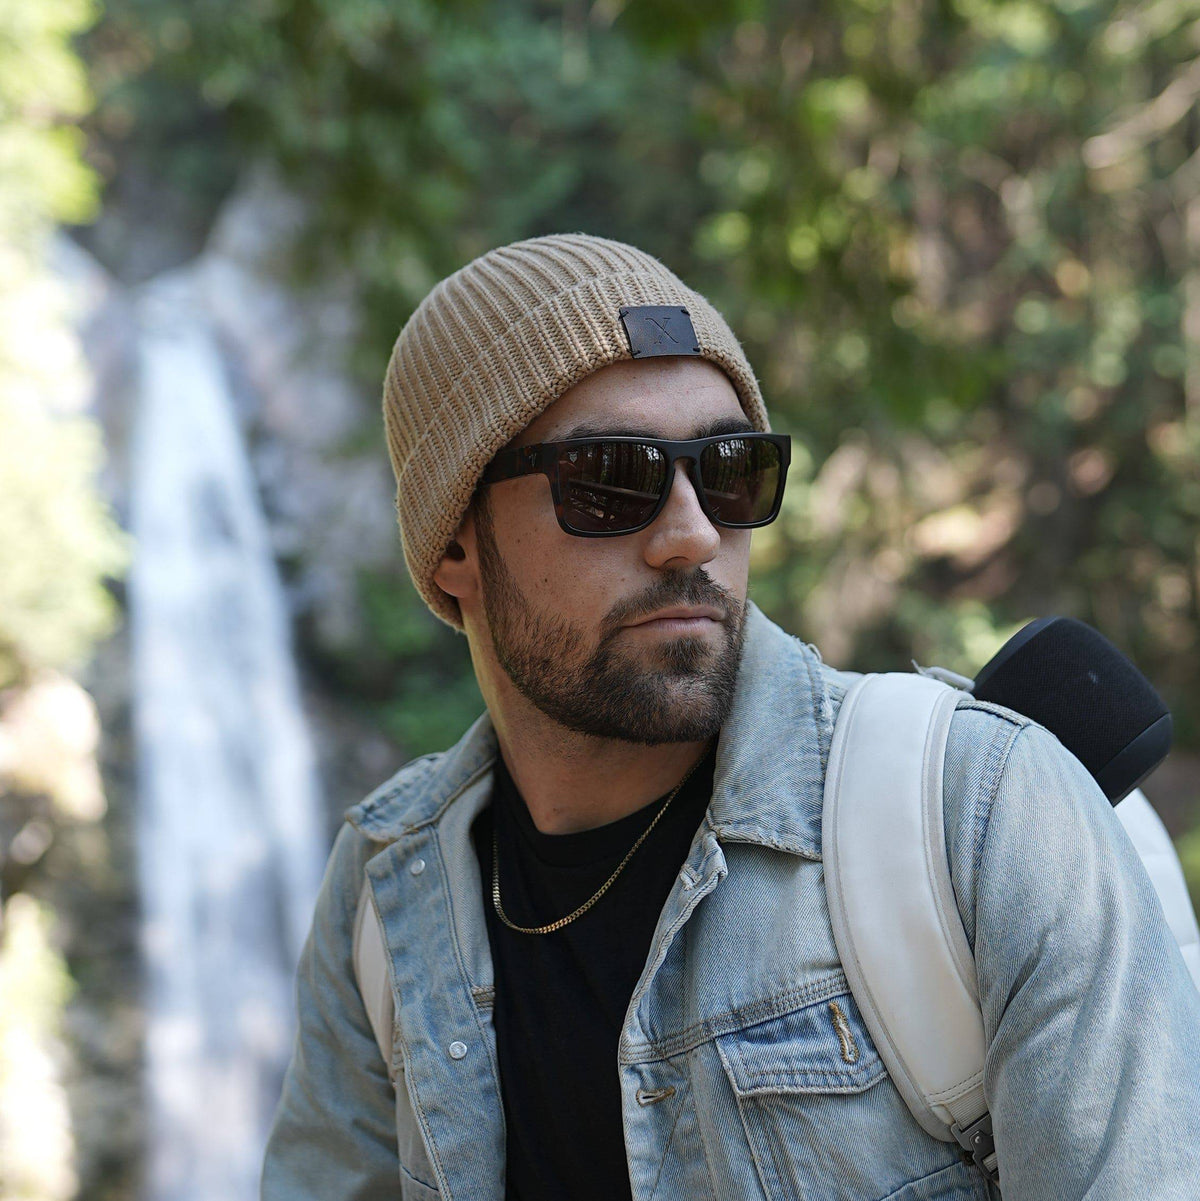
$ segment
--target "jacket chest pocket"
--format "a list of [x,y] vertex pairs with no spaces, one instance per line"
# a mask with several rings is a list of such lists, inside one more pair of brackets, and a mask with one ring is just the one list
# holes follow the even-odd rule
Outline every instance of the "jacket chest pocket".
[[852,996],[846,992],[716,1038],[716,1043],[767,1198],[812,1201],[970,1201],[987,1197],[953,1147],[930,1138],[916,1123],[889,1079]]

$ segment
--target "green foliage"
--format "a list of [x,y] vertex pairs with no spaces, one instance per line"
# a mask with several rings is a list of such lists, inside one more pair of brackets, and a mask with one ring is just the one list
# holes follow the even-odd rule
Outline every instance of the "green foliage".
[[1200,826],[1176,841],[1176,849],[1179,855],[1194,908],[1200,913]]
[[0,180],[0,242],[10,254],[17,247],[24,247],[44,231],[47,220],[84,221],[94,213],[97,200],[96,178],[81,160],[82,136],[79,130],[62,122],[81,116],[91,105],[84,67],[70,45],[69,37],[91,24],[97,12],[92,0],[0,0]]
[[94,476],[102,453],[98,430],[93,422],[76,418],[60,420],[0,397],[0,426],[6,433],[0,441],[0,554],[6,566],[0,574],[0,687],[25,679],[40,667],[77,668],[86,661],[95,642],[111,632],[120,617],[103,578],[120,574],[128,564],[128,542],[95,492]]
[[0,1196],[13,1199],[63,1197],[73,1192],[70,1125],[66,1094],[54,1065],[65,1006],[74,988],[66,965],[51,938],[55,914],[28,895],[18,894],[0,905],[0,1118]]
[[[1200,197],[1194,0],[958,0],[895,5],[869,0],[593,3],[341,0],[215,0],[185,9],[172,0],[111,0],[95,63],[109,81],[101,108],[120,101],[153,134],[153,90],[168,78],[247,150],[274,158],[313,204],[314,219],[296,247],[301,276],[317,281],[333,265],[360,280],[368,315],[358,367],[373,394],[398,327],[433,282],[492,245],[552,230],[583,229],[629,240],[657,254],[715,301],[743,337],[779,427],[793,432],[798,456],[783,520],[756,536],[754,593],[773,615],[849,667],[903,666],[914,655],[972,671],[1005,634],[1036,615],[1068,611],[1098,626],[1141,664],[1174,707],[1180,744],[1200,746],[1200,700],[1192,684],[1200,667],[1200,447]],[[423,634],[397,602],[395,660],[408,665]],[[132,46],[139,66],[123,72],[110,64]]]
[[65,122],[80,116],[91,104],[85,73],[69,39],[94,19],[95,7],[86,0],[45,0],[37,4],[0,0],[0,205],[0,414],[0,562],[0,687],[19,682],[43,667],[80,667],[96,640],[112,630],[117,613],[102,580],[126,565],[126,544],[94,490],[101,451],[98,428],[86,419],[51,415],[70,407],[71,394],[79,394],[81,365],[66,329],[65,315],[42,261],[45,237],[56,221],[84,221],[94,210],[97,179],[81,159],[82,134]]
[[354,684],[379,697],[380,721],[411,757],[443,749],[457,740],[484,707],[471,664],[466,639],[432,616],[402,568],[392,572],[363,572],[359,580],[366,624],[363,634],[363,655],[371,660],[370,675],[359,669]]
[[463,669],[455,676],[449,676],[441,665],[437,668],[424,667],[420,662],[406,662],[403,667],[396,695],[385,708],[382,715],[384,728],[412,757],[443,750],[454,743],[464,733],[471,722],[483,712],[484,704],[472,671]]
[[1163,5],[1151,19],[1131,4],[962,4],[901,9],[873,4],[771,5],[760,21],[741,24],[717,55],[697,54],[691,67],[707,80],[696,111],[709,136],[699,169],[714,198],[695,250],[737,287],[721,291],[725,309],[744,333],[778,419],[806,442],[818,467],[759,556],[761,589],[774,611],[841,659],[865,666],[903,665],[913,652],[973,670],[1004,632],[1043,612],[1069,611],[1095,623],[1135,656],[1169,696],[1186,742],[1197,739],[1197,698],[1191,685],[1197,656],[1196,422],[1185,376],[1199,352],[1186,336],[1189,277],[1195,294],[1195,238],[1180,225],[1179,204],[1197,205],[1196,131],[1183,102],[1169,121],[1155,99],[1193,67],[1192,5]]
[[[639,47],[578,9],[553,4],[351,0],[245,4],[238,0],[219,0],[186,9],[162,0],[110,0],[106,26],[96,40],[97,69],[108,81],[101,95],[100,127],[112,109],[135,114],[148,134],[159,126],[155,109],[168,81],[190,84],[207,110],[219,114],[239,144],[269,155],[313,204],[315,222],[296,243],[294,264],[301,281],[318,281],[330,268],[352,271],[366,299],[362,376],[375,388],[396,330],[434,282],[496,243],[550,230],[583,229],[641,241],[668,258],[683,255],[699,212],[690,188],[678,186],[689,175],[688,80],[668,61],[648,72]],[[145,49],[146,72],[135,75],[115,64],[129,44]],[[170,149],[164,146],[159,170],[170,171]]]

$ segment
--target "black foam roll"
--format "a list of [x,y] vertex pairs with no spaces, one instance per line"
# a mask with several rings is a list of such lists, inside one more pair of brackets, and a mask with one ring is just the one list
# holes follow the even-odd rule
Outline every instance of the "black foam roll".
[[1170,713],[1156,690],[1128,658],[1094,628],[1073,618],[1057,616],[1032,621],[1009,640],[976,676],[973,695],[1018,711],[1048,728],[1086,766],[1114,805],[1121,800],[1166,758],[1173,734]]

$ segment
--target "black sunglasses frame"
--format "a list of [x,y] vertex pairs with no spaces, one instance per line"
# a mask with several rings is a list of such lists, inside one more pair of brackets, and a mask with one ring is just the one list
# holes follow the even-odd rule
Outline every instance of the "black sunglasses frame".
[[[791,435],[746,431],[686,440],[670,440],[620,435],[600,435],[528,445],[499,452],[481,475],[479,487],[531,474],[544,474],[549,482],[558,524],[566,533],[580,537],[613,537],[636,533],[652,525],[665,506],[673,484],[676,463],[682,459],[689,464],[687,470],[703,512],[715,526],[733,529],[751,529],[767,525],[776,519],[780,510],[790,458]],[[574,528],[567,521],[559,468],[560,456],[569,451],[598,443],[639,444],[656,448],[667,459],[667,469],[661,494],[651,514],[637,525],[616,530],[582,530]],[[780,456],[778,481],[770,512],[764,519],[746,523],[733,523],[717,517],[710,509],[703,484],[699,477],[701,452],[709,446],[729,440],[768,441],[778,448]]]

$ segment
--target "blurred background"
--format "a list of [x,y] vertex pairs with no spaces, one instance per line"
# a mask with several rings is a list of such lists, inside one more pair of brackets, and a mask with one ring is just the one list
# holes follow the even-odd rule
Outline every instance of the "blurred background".
[[481,708],[463,640],[426,613],[402,569],[380,410],[381,377],[395,334],[429,286],[490,246],[541,233],[581,230],[630,241],[660,257],[729,316],[795,449],[783,517],[755,535],[752,594],[768,614],[842,667],[869,671],[932,662],[971,675],[1028,619],[1061,612],[1094,624],[1142,667],[1174,711],[1176,748],[1146,785],[1200,892],[1200,113],[1200,0],[828,0],[563,0],[0,0],[0,1197],[7,1201],[248,1199],[291,1040],[291,974],[339,814],[414,756],[452,743]]

